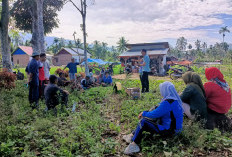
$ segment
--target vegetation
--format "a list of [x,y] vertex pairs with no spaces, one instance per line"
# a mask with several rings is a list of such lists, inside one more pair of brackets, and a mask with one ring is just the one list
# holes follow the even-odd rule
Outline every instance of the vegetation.
[[[40,109],[32,111],[27,100],[28,90],[22,81],[17,81],[17,85],[15,89],[10,90],[2,89],[0,97],[0,125],[0,156],[117,156],[121,156],[126,144],[122,140],[122,135],[129,133],[134,129],[138,122],[137,116],[141,111],[146,110],[159,103],[161,97],[159,91],[159,84],[165,80],[154,79],[150,79],[151,93],[143,94],[140,100],[133,100],[127,96],[124,91],[118,94],[113,93],[112,87],[101,87],[93,88],[82,93],[75,91],[70,94],[68,108],[63,112],[60,111],[56,117],[50,112],[44,113],[45,106],[44,101],[40,101]],[[231,135],[226,133],[223,134],[217,130],[211,131],[204,130],[200,125],[192,122],[184,118],[184,130],[181,134],[172,139],[170,138],[166,139],[156,135],[152,137],[146,136],[142,143],[142,156],[232,156],[231,152],[232,144]],[[131,87],[140,87],[140,80],[119,80],[124,88]],[[226,75],[225,79],[232,85],[230,73],[231,66],[220,67]],[[178,80],[173,82],[178,92],[181,92],[185,86],[182,80]],[[72,112],[72,105],[77,103],[75,112]],[[196,71],[201,74],[204,82],[206,81],[201,71]]]

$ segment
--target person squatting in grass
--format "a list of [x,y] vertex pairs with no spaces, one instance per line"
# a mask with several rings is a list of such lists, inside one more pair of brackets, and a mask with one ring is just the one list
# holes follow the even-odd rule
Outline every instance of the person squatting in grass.
[[183,106],[184,112],[187,116],[190,119],[200,121],[201,121],[204,125],[207,119],[207,106],[206,101],[205,92],[202,81],[200,77],[197,73],[193,72],[188,72],[183,75],[183,80],[187,86],[186,87],[180,96],[183,102]]
[[29,80],[29,99],[30,107],[31,105],[32,109],[34,109],[39,107],[39,66],[38,62],[40,57],[40,54],[36,52],[33,52],[32,57],[33,59],[29,62],[28,66]]
[[144,131],[149,132],[152,134],[157,133],[155,134],[159,134],[163,136],[170,136],[179,134],[182,130],[183,120],[183,115],[182,102],[174,86],[171,82],[165,82],[161,84],[160,85],[160,91],[161,95],[163,98],[161,102],[158,107],[153,110],[149,111],[145,111],[139,114],[138,119],[139,117],[140,121],[134,133],[124,136],[123,138],[126,142],[130,143],[128,147],[125,149],[124,153],[128,155],[133,155],[131,154],[136,153],[140,152],[140,148],[139,148],[138,144],[140,144],[143,136],[142,137]]
[[214,67],[213,67],[205,69],[205,73],[206,77],[208,80],[204,85],[206,95],[206,99],[208,111],[208,118],[206,126],[207,129],[212,129],[217,128],[222,131],[232,131],[232,124],[231,119],[226,116],[226,115],[231,107],[231,90],[229,86],[225,80],[223,75],[220,70]]
[[53,109],[56,115],[57,111],[56,106],[58,106],[60,104],[62,105],[62,109],[65,105],[67,108],[68,98],[69,92],[60,88],[57,86],[58,78],[54,75],[50,75],[49,80],[50,83],[49,83],[45,89],[44,94],[45,92],[45,102],[48,110],[49,110]]
[[113,81],[111,76],[110,76],[108,71],[106,71],[104,76],[103,77],[102,86],[104,87],[108,86],[112,86]]

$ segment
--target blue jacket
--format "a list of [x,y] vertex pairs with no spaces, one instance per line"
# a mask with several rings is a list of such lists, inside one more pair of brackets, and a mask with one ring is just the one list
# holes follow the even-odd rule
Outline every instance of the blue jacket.
[[31,84],[35,86],[39,86],[39,66],[38,61],[37,61],[34,59],[32,59],[28,65],[28,70],[29,74],[33,74],[31,82]]
[[113,81],[111,76],[108,76],[107,79],[105,75],[103,78],[103,82],[107,84],[111,84]]
[[171,103],[170,103],[166,100],[162,102],[161,102],[159,106],[155,110],[151,111],[144,111],[142,116],[146,118],[146,117],[150,119],[154,119],[161,118],[161,124],[158,125],[159,131],[166,130],[170,129],[171,121],[171,117],[170,112],[172,111],[176,120],[176,127],[175,131],[176,133],[181,132],[182,128],[183,120],[183,113],[182,108],[178,103],[178,101],[174,101]]

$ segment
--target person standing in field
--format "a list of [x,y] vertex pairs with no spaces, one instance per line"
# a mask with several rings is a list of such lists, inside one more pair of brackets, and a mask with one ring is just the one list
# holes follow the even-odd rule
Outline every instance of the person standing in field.
[[41,62],[43,63],[44,71],[45,79],[46,85],[49,80],[50,74],[50,68],[51,70],[49,63],[47,61],[46,55],[47,54],[43,53],[40,55],[40,59],[42,55],[42,59],[43,58]]
[[46,59],[45,60],[46,56],[45,53],[41,53],[40,56],[40,61],[38,62],[39,66],[39,98],[43,98],[44,96],[45,81],[45,75],[44,68],[44,64],[43,64]]
[[31,105],[32,109],[34,109],[39,107],[39,76],[39,65],[38,60],[39,62],[40,54],[37,52],[33,52],[32,57],[33,58],[28,65],[29,81],[29,97],[30,107]]
[[76,79],[75,75],[77,72],[77,65],[80,65],[83,61],[83,60],[79,63],[74,61],[76,60],[73,58],[72,58],[70,63],[66,64],[68,65],[62,70],[66,70],[64,69],[69,68],[69,73],[70,81],[75,81]]
[[150,59],[148,55],[147,54],[147,50],[143,49],[142,49],[141,53],[143,57],[143,59],[139,61],[141,62],[141,61],[144,63],[138,65],[141,66],[142,66],[142,71],[143,71],[141,80],[142,86],[142,93],[149,92],[149,81],[148,77],[150,70]]

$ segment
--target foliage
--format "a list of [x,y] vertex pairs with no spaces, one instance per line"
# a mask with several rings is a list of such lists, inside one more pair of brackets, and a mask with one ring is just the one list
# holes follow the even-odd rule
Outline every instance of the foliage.
[[127,49],[126,45],[128,44],[128,40],[125,39],[125,37],[122,37],[118,39],[120,40],[117,42],[118,47],[117,45],[117,48],[120,53],[126,52],[124,51],[127,51]]
[[187,43],[187,39],[183,38],[185,37],[181,37],[177,39],[176,45],[176,49],[180,51],[185,51],[186,49]]
[[61,68],[57,68],[59,69],[56,69],[55,74],[58,75],[61,73],[63,73],[65,77],[68,77],[69,75],[69,70],[62,70]]
[[0,69],[0,89],[3,88],[7,89],[11,89],[15,87],[16,75],[10,72],[7,71],[9,70],[2,68],[4,69]]
[[[17,0],[14,4],[12,10],[11,9],[11,14],[14,18],[16,22],[16,27],[17,27],[21,30],[29,32],[33,31],[32,30],[32,11],[35,4],[30,0]],[[63,6],[65,1],[63,0],[55,0],[57,1],[51,0],[44,0],[44,8],[43,12],[44,16],[43,17],[44,24],[45,34],[52,32],[53,29],[58,27],[58,23],[59,23],[57,11],[59,11]]]

